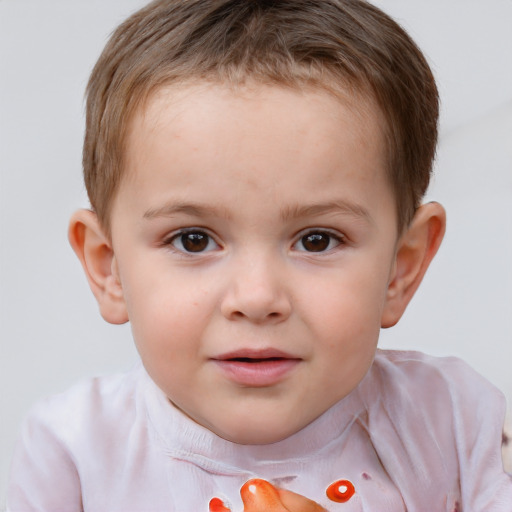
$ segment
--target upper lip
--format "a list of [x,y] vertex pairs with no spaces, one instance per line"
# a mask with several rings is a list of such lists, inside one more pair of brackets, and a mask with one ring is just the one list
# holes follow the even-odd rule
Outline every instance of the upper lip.
[[223,361],[245,359],[261,360],[270,359],[293,359],[298,360],[300,358],[280,350],[272,348],[254,349],[245,348],[229,352],[213,357],[214,360]]

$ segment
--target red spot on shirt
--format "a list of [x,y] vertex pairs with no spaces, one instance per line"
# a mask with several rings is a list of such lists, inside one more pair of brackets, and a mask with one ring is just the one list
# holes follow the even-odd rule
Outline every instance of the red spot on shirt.
[[338,480],[330,485],[327,489],[326,492],[327,497],[332,501],[340,503],[344,503],[350,500],[355,493],[355,489],[353,485],[350,481],[346,480]]

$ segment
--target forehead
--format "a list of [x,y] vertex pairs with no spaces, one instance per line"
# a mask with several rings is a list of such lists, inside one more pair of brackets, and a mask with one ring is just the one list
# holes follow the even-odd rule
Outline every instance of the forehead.
[[[327,137],[337,137],[348,114],[351,118],[353,134],[360,136],[361,141],[372,139],[373,144],[378,143],[384,159],[386,158],[385,138],[387,131],[387,124],[381,110],[370,94],[366,94],[361,88],[357,91],[351,88],[326,84],[321,86],[305,85],[262,84],[258,82],[250,81],[241,85],[210,81],[198,81],[184,84],[162,86],[149,94],[130,117],[126,139],[125,149],[133,154],[144,140],[152,138],[162,130],[169,129],[172,124],[179,125],[181,133],[186,126],[188,135],[197,134],[198,138],[203,130],[216,123],[216,129],[231,128],[230,123],[235,122],[233,111],[238,111],[238,122],[246,127],[248,132],[253,126],[249,122],[278,123],[286,124],[287,119],[278,119],[277,116],[282,114],[283,107],[301,107],[289,111],[287,118],[304,129],[313,122],[318,130],[323,128]],[[210,124],[205,127],[204,122],[209,118]],[[338,102],[341,108],[332,108]]]
[[[232,190],[241,179],[271,185],[276,180],[293,180],[295,187],[311,187],[317,176],[322,188],[329,184],[324,181],[340,167],[357,172],[366,167],[370,167],[366,173],[361,173],[361,179],[383,178],[386,173],[386,162],[383,123],[380,111],[368,97],[342,90],[336,91],[310,87],[298,88],[252,84],[237,87],[217,83],[201,82],[195,85],[162,87],[152,94],[132,118],[127,139],[125,176],[122,184],[135,184],[140,191],[148,181],[154,183],[156,189],[162,189],[155,181],[171,173],[176,184],[191,181],[192,169],[202,169],[200,176],[207,191],[209,181],[229,176]],[[328,173],[310,172],[321,167]]]

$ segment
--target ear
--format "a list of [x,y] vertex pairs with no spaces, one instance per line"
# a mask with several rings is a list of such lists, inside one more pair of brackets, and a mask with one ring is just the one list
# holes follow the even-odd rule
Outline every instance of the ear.
[[98,303],[102,317],[108,322],[114,324],[121,324],[128,321],[128,317],[121,283],[119,277],[116,259],[109,239],[104,232],[95,213],[89,210],[79,210],[72,215],[69,226],[68,237],[71,245],[83,267],[91,289]]
[[417,211],[411,223],[399,240],[396,253],[394,267],[388,287],[385,303],[381,320],[381,326],[385,328],[395,325],[401,317],[421,282],[442,241],[446,226],[446,214],[444,208],[438,203],[432,202],[421,206]]

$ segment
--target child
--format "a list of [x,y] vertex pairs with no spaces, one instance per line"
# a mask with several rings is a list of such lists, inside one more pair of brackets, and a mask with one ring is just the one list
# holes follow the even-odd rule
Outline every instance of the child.
[[[116,31],[96,66],[89,82],[84,162],[85,179],[93,210],[76,212],[68,234],[107,322],[130,322],[143,365],[128,374],[93,380],[38,405],[25,423],[13,465],[8,506],[10,511],[179,511],[260,510],[401,511],[512,511],[512,482],[502,469],[500,447],[504,405],[500,394],[459,360],[434,358],[415,353],[377,351],[379,328],[393,326],[400,318],[438,248],[444,232],[445,214],[439,203],[419,204],[427,187],[436,143],[438,103],[435,84],[425,59],[407,35],[383,13],[365,2],[353,0],[253,0],[161,0],[136,13]],[[273,506],[250,499],[261,491],[275,502]]]

